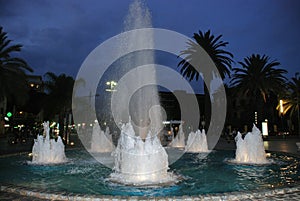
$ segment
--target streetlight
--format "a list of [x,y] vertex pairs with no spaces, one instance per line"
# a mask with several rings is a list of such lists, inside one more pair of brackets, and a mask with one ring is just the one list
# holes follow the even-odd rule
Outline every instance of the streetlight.
[[106,89],[106,91],[111,92],[113,92],[118,91],[114,88],[117,86],[117,82],[113,81],[110,81],[106,82],[106,84],[107,85],[111,88]]
[[283,105],[283,101],[281,98],[279,101],[279,109],[281,121],[282,132],[284,132],[284,127],[283,116],[284,110]]

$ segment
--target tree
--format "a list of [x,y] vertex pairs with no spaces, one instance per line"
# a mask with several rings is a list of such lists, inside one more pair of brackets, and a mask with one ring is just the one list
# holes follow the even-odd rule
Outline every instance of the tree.
[[62,74],[58,76],[51,72],[47,72],[45,75],[46,80],[45,83],[45,88],[48,95],[47,94],[46,103],[44,109],[45,113],[45,117],[49,120],[53,120],[56,114],[57,116],[58,114],[58,118],[60,125],[60,134],[64,133],[64,118],[67,118],[67,115],[70,114],[71,110],[72,100],[72,94],[74,82],[73,78],[64,74]]
[[283,74],[287,74],[287,71],[283,69],[278,69],[274,68],[280,65],[280,63],[274,60],[270,61],[269,57],[265,55],[262,56],[258,54],[252,54],[251,56],[244,59],[244,62],[238,62],[243,68],[233,68],[234,74],[231,83],[234,86],[238,87],[238,90],[244,95],[253,96],[260,95],[266,103],[267,96],[271,91],[276,93],[284,88],[284,84],[286,80],[285,76]]
[[[292,117],[297,116],[298,132],[299,136],[300,134],[300,107],[299,109],[300,101],[300,78],[296,76],[300,73],[296,73],[295,77],[291,78],[293,79],[287,83],[287,89],[281,98],[282,98],[282,105],[279,103],[276,109],[283,115],[288,114],[292,120]],[[282,106],[282,110],[281,109]]]
[[[199,79],[199,69],[200,69],[206,66],[200,66],[203,52],[202,50],[203,48],[210,57],[214,63],[222,79],[223,79],[227,76],[230,76],[231,65],[233,62],[233,54],[223,49],[229,44],[221,40],[222,34],[216,37],[209,31],[202,33],[200,30],[199,33],[194,33],[193,38],[196,41],[189,40],[187,43],[189,47],[185,50],[181,51],[180,55],[185,57],[178,63],[178,67],[180,67],[180,73],[190,81],[194,79],[197,80]],[[210,96],[208,90],[210,86],[210,82],[204,87],[205,97],[205,118],[210,120]],[[213,80],[214,76],[213,69],[210,69],[209,73],[203,76],[207,76],[208,80]],[[208,127],[208,121],[205,126]]]
[[10,103],[18,105],[24,105],[27,96],[28,88],[25,71],[34,72],[23,59],[13,56],[16,52],[20,52],[22,47],[23,46],[19,44],[13,45],[10,44],[12,41],[8,39],[6,31],[4,32],[2,27],[0,27],[0,101],[6,98]]
[[[193,37],[196,42],[190,40],[187,42],[188,46],[187,50],[183,50],[179,56],[186,56],[179,62],[178,67],[182,67],[180,71],[184,77],[188,78],[190,81],[194,79],[199,80],[199,73],[197,70],[200,66],[192,66],[191,63],[200,65],[201,57],[201,53],[199,49],[199,46],[203,48],[208,54],[211,58],[216,66],[222,79],[224,79],[226,75],[230,76],[231,65],[233,56],[230,52],[223,50],[228,44],[228,42],[220,41],[222,34],[216,37],[210,33],[210,30],[204,33],[203,34],[200,30],[198,35],[196,32]],[[206,76],[210,76],[211,79],[213,75],[204,75]]]
[[[233,68],[234,73],[231,82],[232,86],[236,88],[238,97],[241,95],[248,98],[248,102],[250,107],[249,109],[253,117],[255,112],[262,112],[258,116],[259,120],[264,120],[265,118],[266,104],[268,101],[268,97],[273,94],[278,94],[279,92],[284,90],[285,86],[286,79],[284,75],[288,72],[284,69],[274,68],[280,65],[279,61],[269,59],[271,58],[265,55],[262,56],[258,54],[253,54],[249,57],[245,57],[243,62],[238,62],[241,66],[241,68]],[[249,116],[249,121],[253,121]]]

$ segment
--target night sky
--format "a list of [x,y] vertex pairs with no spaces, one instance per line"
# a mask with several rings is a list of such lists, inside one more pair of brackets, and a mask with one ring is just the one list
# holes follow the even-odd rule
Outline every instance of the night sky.
[[[8,34],[9,39],[24,46],[22,52],[18,56],[23,57],[34,70],[34,74],[42,75],[50,70],[58,74],[65,73],[75,77],[83,61],[92,50],[107,39],[122,32],[123,22],[128,10],[131,0],[25,0],[0,0],[0,24]],[[227,50],[233,53],[236,63],[234,67],[240,67],[237,63],[253,53],[265,54],[281,63],[280,67],[288,70],[288,78],[292,77],[299,70],[300,62],[300,28],[299,24],[300,14],[300,0],[294,0],[202,0],[150,0],[145,2],[152,14],[153,22],[153,27],[174,30],[191,38],[194,32],[211,30],[214,35],[223,35],[222,39],[229,42]]]

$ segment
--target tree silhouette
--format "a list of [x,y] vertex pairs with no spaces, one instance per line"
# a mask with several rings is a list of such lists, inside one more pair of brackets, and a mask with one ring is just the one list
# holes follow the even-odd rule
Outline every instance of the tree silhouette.
[[0,101],[3,101],[3,99],[6,99],[13,104],[19,105],[23,105],[25,103],[27,96],[28,88],[25,71],[34,72],[23,59],[12,56],[17,52],[21,52],[22,45],[18,44],[14,45],[11,45],[12,40],[9,40],[6,32],[4,32],[2,27],[0,27]]

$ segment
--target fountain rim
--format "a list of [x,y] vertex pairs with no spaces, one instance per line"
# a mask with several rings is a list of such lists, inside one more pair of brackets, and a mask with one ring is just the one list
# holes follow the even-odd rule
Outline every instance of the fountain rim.
[[21,187],[16,185],[6,184],[0,184],[0,192],[13,193],[18,195],[25,196],[42,199],[59,200],[95,200],[119,201],[130,200],[136,200],[134,201],[143,200],[171,200],[183,200],[190,199],[194,200],[211,199],[230,200],[256,198],[262,198],[267,196],[271,196],[282,195],[282,194],[300,192],[300,182],[296,182],[295,185],[288,187],[277,187],[268,189],[258,190],[242,191],[238,191],[219,193],[212,193],[202,194],[191,196],[187,195],[175,196],[121,196],[89,194],[83,194],[47,191],[47,190],[41,192],[39,189],[25,187]]

